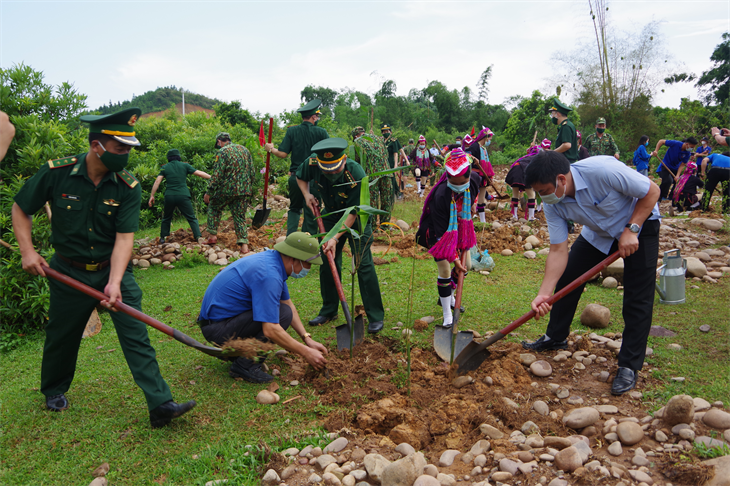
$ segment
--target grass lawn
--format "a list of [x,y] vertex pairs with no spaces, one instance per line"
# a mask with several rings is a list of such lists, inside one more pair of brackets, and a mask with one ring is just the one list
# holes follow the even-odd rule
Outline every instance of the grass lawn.
[[[72,408],[57,415],[44,410],[43,395],[38,391],[43,340],[40,334],[0,357],[0,485],[88,485],[91,471],[102,462],[110,462],[109,483],[115,485],[201,485],[213,479],[228,479],[228,485],[258,484],[261,441],[278,450],[297,444],[325,444],[324,432],[318,428],[318,418],[332,410],[319,404],[316,396],[304,384],[294,388],[279,380],[282,401],[302,394],[304,398],[285,405],[258,405],[254,395],[265,387],[232,380],[227,374],[228,364],[188,348],[152,328],[150,334],[163,373],[177,401],[198,400],[198,407],[166,428],[151,431],[144,397],[131,378],[108,315],[102,313],[103,331],[82,343],[75,379],[67,395]],[[642,390],[651,411],[663,405],[670,396],[681,393],[730,403],[730,379],[728,304],[730,281],[726,278],[715,285],[699,282],[699,289],[687,289],[687,304],[674,306],[655,304],[654,323],[678,333],[675,338],[649,338],[655,354],[647,360],[660,386]],[[545,256],[530,261],[518,255],[507,257],[495,256],[496,268],[488,278],[472,272],[466,280],[463,300],[468,309],[462,318],[461,326],[479,331],[498,330],[527,311],[541,280]],[[219,268],[202,264],[190,268],[134,270],[144,294],[143,311],[204,342],[195,321],[204,292]],[[408,321],[408,287],[414,260],[400,257],[398,262],[377,267],[386,310],[386,326],[382,335],[400,340],[400,332],[389,329],[399,321]],[[416,260],[413,299],[413,318],[430,315],[440,318],[440,307],[436,306],[435,265],[431,260]],[[599,303],[611,309],[612,323],[606,331],[621,332],[621,291],[605,289],[595,282],[587,287],[574,322],[574,332],[590,332],[578,322],[579,313],[588,303]],[[290,294],[303,319],[315,317],[321,303],[316,269],[305,279],[289,281]],[[517,330],[508,340],[534,339],[542,333],[547,321],[532,322]],[[411,222],[418,218],[418,203],[398,204],[396,216]],[[334,333],[331,327],[308,329],[315,338],[334,348]],[[429,349],[432,333],[415,333],[415,344]],[[158,235],[157,228],[140,231],[137,237]],[[346,273],[343,284],[349,297],[350,277]],[[667,349],[669,343],[681,344],[681,352]],[[703,323],[713,327],[709,333],[698,332]],[[687,378],[683,383],[669,380],[678,375]]]

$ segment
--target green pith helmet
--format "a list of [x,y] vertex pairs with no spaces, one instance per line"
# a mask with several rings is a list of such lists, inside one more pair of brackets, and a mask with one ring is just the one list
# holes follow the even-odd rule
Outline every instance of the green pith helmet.
[[217,143],[219,140],[222,141],[231,141],[230,134],[227,132],[219,132],[216,137],[215,148],[219,148]]
[[319,249],[319,243],[317,239],[313,237],[308,233],[300,232],[293,232],[283,241],[274,245],[274,249],[280,253],[290,257],[318,265],[322,265],[323,261]]
[[606,124],[606,119],[602,117],[599,117],[596,122],[596,125],[601,124]]
[[85,115],[80,117],[80,122],[89,123],[90,133],[98,133],[107,135],[121,143],[132,146],[141,146],[140,142],[135,137],[134,125],[142,114],[140,108],[129,108],[118,112],[107,115]]
[[562,114],[566,116],[567,116],[570,111],[572,111],[572,109],[566,105],[562,103],[559,99],[555,98],[553,100],[553,104],[549,111],[557,111]]
[[328,138],[317,143],[310,149],[316,153],[318,165],[322,171],[328,173],[337,172],[347,159],[345,152],[349,145],[345,139],[339,138]]
[[316,114],[319,107],[323,103],[318,99],[314,99],[309,102],[297,110],[301,114],[303,118],[308,118]]

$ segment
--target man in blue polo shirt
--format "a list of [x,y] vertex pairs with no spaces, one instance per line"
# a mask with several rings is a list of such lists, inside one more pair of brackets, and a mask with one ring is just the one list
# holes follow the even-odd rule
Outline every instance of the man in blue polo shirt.
[[[639,371],[643,365],[652,316],[657,258],[659,246],[659,212],[656,204],[659,194],[659,187],[648,179],[610,156],[596,156],[571,164],[560,152],[546,151],[535,156],[525,173],[525,184],[538,192],[542,198],[550,236],[550,252],[546,261],[544,279],[531,307],[537,314],[536,319],[545,315],[553,309],[545,334],[533,343],[522,342],[524,348],[536,351],[567,348],[567,338],[570,332],[570,326],[585,285],[581,286],[551,306],[545,302],[551,295],[565,287],[617,249],[624,259],[623,340],[618,357],[618,371],[611,388],[612,395],[620,395],[635,387]],[[582,231],[569,250],[567,223],[570,219],[584,225]]]
[[[689,137],[681,141],[662,139],[658,141],[655,149],[651,155],[658,158],[658,150],[663,146],[667,146],[668,149],[663,158],[663,164],[660,164],[656,171],[661,176],[660,195],[662,200],[671,199],[670,189],[675,182],[680,176],[690,158],[692,149],[696,147],[698,142],[695,137]],[[670,174],[669,170],[673,173],[674,177]]]
[[712,163],[711,168],[707,174],[705,189],[701,202],[702,210],[707,211],[709,207],[712,195],[717,185],[721,183],[722,207],[723,214],[730,212],[730,157],[724,154],[714,153],[702,159],[701,166],[701,177],[705,179],[707,164]]
[[[312,339],[310,334],[306,332],[295,307],[290,298],[286,281],[288,277],[299,278],[306,276],[312,264],[321,265],[322,261],[318,246],[318,241],[307,233],[295,232],[287,236],[286,240],[275,245],[273,251],[266,251],[235,261],[216,276],[206,290],[198,320],[203,335],[210,342],[220,345],[230,338],[254,338],[264,341],[271,341],[290,352],[301,355],[316,369],[322,369],[327,362],[323,355],[327,353],[326,347]],[[228,374],[234,378],[239,377],[254,383],[266,383],[274,379],[261,369],[261,364],[247,358],[239,357],[232,364]],[[286,332],[290,325],[301,336],[303,344],[297,342]]]

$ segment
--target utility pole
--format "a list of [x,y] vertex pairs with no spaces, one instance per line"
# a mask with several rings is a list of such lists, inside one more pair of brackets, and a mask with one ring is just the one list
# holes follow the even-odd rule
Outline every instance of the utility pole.
[[182,94],[182,115],[185,116],[185,98],[184,94],[185,92],[184,88],[181,88]]

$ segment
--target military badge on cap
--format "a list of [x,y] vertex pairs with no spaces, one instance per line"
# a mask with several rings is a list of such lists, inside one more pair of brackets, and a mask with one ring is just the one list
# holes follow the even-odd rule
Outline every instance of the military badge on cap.
[[570,111],[574,111],[571,108],[561,102],[556,98],[553,99],[553,104],[549,111],[557,111],[562,114],[567,116]]
[[129,129],[134,125],[141,114],[140,108],[130,108],[113,114],[103,115],[85,115],[80,117],[80,122],[89,123],[89,129],[90,133],[98,133],[107,135],[121,143],[132,146],[141,146],[140,142],[135,137],[135,131]]
[[308,118],[316,114],[318,109],[322,103],[320,99],[314,99],[309,102],[303,106],[298,109],[297,112],[301,113],[303,118]]
[[321,170],[329,173],[338,172],[347,159],[345,152],[348,147],[348,142],[341,138],[330,138],[321,141],[312,146],[311,150],[316,153],[317,163]]

